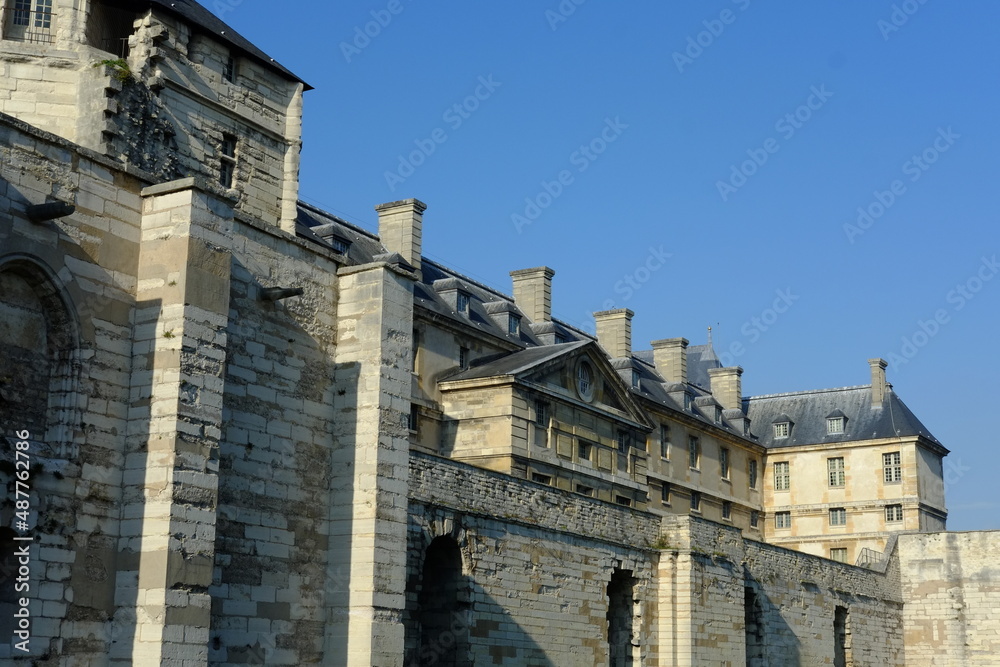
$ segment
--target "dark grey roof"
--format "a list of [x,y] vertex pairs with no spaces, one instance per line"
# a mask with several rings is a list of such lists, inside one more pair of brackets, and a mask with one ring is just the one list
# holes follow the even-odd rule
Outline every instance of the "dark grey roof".
[[532,368],[588,344],[586,341],[577,341],[569,343],[532,347],[511,353],[503,357],[466,370],[448,377],[444,381],[456,381],[503,376],[511,376],[526,372]]
[[212,36],[216,39],[227,44],[233,50],[250,57],[290,79],[304,84],[306,91],[313,88],[289,70],[278,63],[200,4],[191,0],[149,0],[128,3],[133,7],[138,8],[156,7],[181,17],[196,30]]
[[696,385],[706,390],[710,390],[711,385],[708,370],[723,367],[715,352],[713,346],[710,342],[704,345],[691,346],[687,347],[687,366],[688,382]]
[[[868,439],[921,436],[939,445],[938,441],[889,387],[882,407],[871,407],[871,386],[852,387],[780,394],[744,398],[743,405],[753,423],[753,431],[763,445],[769,448],[854,441]],[[845,431],[841,434],[827,435],[827,417],[833,415],[840,410],[845,418]],[[772,425],[774,421],[788,421],[792,422],[789,437],[775,440]]]

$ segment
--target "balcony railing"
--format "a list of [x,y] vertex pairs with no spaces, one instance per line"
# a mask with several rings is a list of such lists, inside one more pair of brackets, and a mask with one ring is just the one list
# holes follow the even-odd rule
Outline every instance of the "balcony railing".
[[9,40],[36,43],[49,44],[54,43],[55,39],[53,28],[56,15],[51,11],[39,9],[32,9],[24,7],[6,8],[4,19],[4,38]]

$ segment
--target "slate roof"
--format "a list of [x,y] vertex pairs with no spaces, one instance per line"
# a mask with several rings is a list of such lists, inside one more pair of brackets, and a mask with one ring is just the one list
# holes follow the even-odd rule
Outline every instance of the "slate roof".
[[[156,7],[180,17],[194,28],[214,37],[242,55],[250,57],[290,79],[304,84],[306,90],[312,90],[311,86],[271,58],[252,43],[234,30],[203,6],[192,0],[149,0],[129,3],[132,7],[141,8]],[[248,5],[245,11],[251,11]]]
[[[765,447],[777,448],[813,444],[823,444],[882,438],[922,436],[936,444],[941,444],[888,386],[883,407],[872,408],[871,403],[871,386],[852,387],[769,395],[744,398],[743,405],[752,421],[754,433]],[[827,435],[827,417],[844,416],[846,420],[844,433]],[[786,421],[793,423],[788,438],[775,439],[772,424],[775,420]]]
[[502,376],[511,376],[526,372],[532,368],[571,351],[587,345],[589,341],[577,341],[568,343],[531,347],[507,355],[503,357],[471,368],[446,378],[448,382]]

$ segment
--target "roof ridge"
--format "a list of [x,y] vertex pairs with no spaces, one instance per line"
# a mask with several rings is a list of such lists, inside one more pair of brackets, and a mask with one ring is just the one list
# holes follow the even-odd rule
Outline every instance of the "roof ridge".
[[433,265],[440,270],[453,276],[461,279],[500,298],[508,301],[514,303],[513,297],[505,294],[494,288],[484,284],[436,261],[430,259],[422,255],[422,262]]
[[346,226],[356,232],[366,236],[373,240],[380,241],[378,235],[372,232],[331,213],[315,205],[305,202],[300,199],[297,203],[304,208],[323,215],[334,220],[338,223]]
[[829,393],[863,389],[870,389],[871,385],[856,385],[851,386],[811,390],[806,390],[794,392],[788,392],[741,397],[745,400],[767,399],[774,398],[806,395],[813,394]]

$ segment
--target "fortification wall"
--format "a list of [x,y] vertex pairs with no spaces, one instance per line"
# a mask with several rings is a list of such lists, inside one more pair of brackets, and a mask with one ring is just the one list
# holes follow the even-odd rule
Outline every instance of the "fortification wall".
[[1000,651],[1000,566],[996,557],[1000,552],[1000,531],[917,534],[900,535],[897,548],[901,592],[905,602],[902,619],[905,630],[906,664],[939,667],[984,667],[996,665]]

